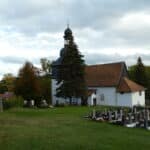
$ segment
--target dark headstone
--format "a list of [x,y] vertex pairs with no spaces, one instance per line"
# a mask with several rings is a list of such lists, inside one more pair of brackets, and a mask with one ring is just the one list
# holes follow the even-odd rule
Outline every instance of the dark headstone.
[[111,121],[112,119],[112,112],[110,111],[108,111],[108,120]]

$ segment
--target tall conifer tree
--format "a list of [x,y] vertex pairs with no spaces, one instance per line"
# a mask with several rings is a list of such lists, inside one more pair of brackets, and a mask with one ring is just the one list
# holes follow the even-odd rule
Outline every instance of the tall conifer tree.
[[147,85],[147,80],[145,68],[144,63],[143,65],[142,60],[140,56],[137,61],[137,65],[135,67],[135,81],[140,84],[146,87]]
[[86,96],[86,90],[85,77],[85,73],[84,71],[85,67],[85,63],[83,57],[79,51],[77,46],[74,42],[74,40],[71,29],[69,27],[65,30],[64,34],[64,38],[65,42],[64,47],[61,52],[61,64],[58,69],[59,71],[58,75],[57,84],[59,85],[57,89],[55,90],[57,91],[56,96],[58,97],[69,98],[70,102],[71,105],[72,103],[72,98],[80,98],[83,100]]

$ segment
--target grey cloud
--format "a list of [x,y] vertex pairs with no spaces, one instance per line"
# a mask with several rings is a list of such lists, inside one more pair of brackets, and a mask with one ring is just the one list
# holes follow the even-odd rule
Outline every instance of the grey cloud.
[[7,56],[3,57],[0,57],[0,61],[6,64],[23,64],[21,63],[25,62],[25,58],[18,57],[14,57]]
[[[42,58],[31,58],[29,59],[21,57],[15,57],[11,56],[13,57],[9,56],[3,56],[5,57],[0,57],[0,61],[5,64],[13,64],[11,65],[18,64],[22,65],[27,61],[29,61],[36,65],[40,65],[40,59]],[[55,60],[55,57],[44,57],[52,61]]]
[[66,1],[62,0],[57,0],[53,1],[45,0],[41,1],[37,0],[22,0],[24,1],[17,0],[9,1],[11,0],[6,0],[6,2],[0,2],[0,8],[1,18],[5,24],[9,24],[15,28],[20,32],[31,34],[39,32],[47,32],[47,31],[51,32],[62,31],[66,23],[66,21],[69,17],[71,23],[75,28],[79,28],[81,29],[87,27],[93,28],[99,30],[105,29],[110,26],[118,20],[122,15],[131,11],[135,11],[149,9],[149,1],[134,0],[130,1],[125,0],[119,1],[121,0],[108,0],[110,1],[102,0],[81,0],[83,1],[75,0]]
[[[58,46],[60,50],[63,45],[56,42],[57,38],[51,38],[47,39],[43,37],[37,40],[36,35],[44,32],[53,34],[63,32],[68,18],[70,21],[71,27],[75,33],[75,38],[80,49],[87,49],[92,52],[92,49],[96,49],[100,52],[102,52],[103,48],[114,48],[118,47],[119,49],[127,47],[129,48],[133,47],[144,48],[149,46],[150,32],[150,28],[143,28],[141,31],[137,30],[134,32],[130,32],[130,30],[120,29],[114,28],[115,24],[117,26],[119,19],[125,15],[133,12],[144,11],[150,12],[150,0],[84,0],[57,0],[53,1],[47,0],[6,0],[4,1],[0,0],[0,28],[5,26],[9,26],[9,29],[6,29],[8,36],[10,32],[20,33],[24,34],[25,38],[21,41],[21,37],[15,37],[11,36],[6,40],[10,41],[10,44],[20,48],[24,47],[26,49],[38,49],[51,49],[55,50]],[[127,60],[127,63],[132,64],[137,60],[138,54],[130,56],[113,55],[95,54],[89,54],[85,53],[86,62],[91,64],[98,63],[102,63],[106,62]],[[26,60],[26,58],[14,57],[0,57],[0,61],[11,64],[11,63],[20,64],[24,63]],[[140,54],[144,58],[142,59],[150,64],[149,59],[149,55]],[[56,44],[57,45],[51,46],[54,44],[41,44],[42,38],[48,42]],[[32,60],[31,61],[36,64],[39,64],[40,57]],[[59,37],[58,41],[63,37]]]
[[108,0],[110,1],[102,0],[92,0],[94,1],[88,0],[57,0],[53,1],[45,0],[39,1],[41,0],[14,0],[10,1],[11,0],[0,1],[0,21],[1,25],[9,26],[12,28],[7,32],[20,32],[26,35],[30,36],[34,36],[39,33],[45,32],[49,32],[54,33],[63,32],[68,18],[73,29],[78,31],[81,35],[80,30],[85,30],[83,29],[89,28],[93,30],[98,33],[102,32],[103,34],[102,36],[97,35],[97,37],[92,37],[92,31],[87,37],[80,35],[88,41],[85,44],[91,48],[97,48],[121,46],[133,46],[138,47],[147,46],[149,42],[150,37],[149,35],[150,29],[144,29],[140,31],[137,31],[133,33],[127,30],[121,29],[114,29],[113,26],[117,25],[120,18],[127,14],[131,12],[146,11],[150,11],[150,1],[146,0],[129,0],[131,1],[125,0]]
[[105,63],[116,62],[125,61],[128,66],[130,66],[136,64],[137,60],[139,56],[142,58],[144,64],[149,65],[150,65],[150,54],[143,54],[139,53],[132,55],[122,56],[118,54],[114,54],[110,55],[95,53],[91,54],[86,53],[88,54],[85,54],[85,59],[87,64],[98,64]]

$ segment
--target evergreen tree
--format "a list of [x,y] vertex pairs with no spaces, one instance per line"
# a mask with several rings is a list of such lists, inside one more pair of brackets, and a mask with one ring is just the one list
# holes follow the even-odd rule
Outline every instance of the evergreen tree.
[[135,77],[135,82],[136,82],[144,86],[147,86],[147,80],[145,68],[144,63],[143,65],[142,60],[140,56],[137,61],[137,65],[135,67],[135,75],[134,73]]
[[69,98],[70,100],[70,105],[72,102],[72,98],[80,98],[83,100],[86,96],[86,92],[85,75],[84,71],[85,67],[85,63],[83,57],[79,51],[77,46],[74,42],[74,38],[73,37],[72,32],[69,27],[65,30],[64,40],[65,38],[65,43],[64,47],[61,52],[61,64],[58,69],[59,71],[58,75],[57,84],[59,85],[57,89],[56,90],[57,93],[56,94],[57,97]]
[[150,70],[149,66],[147,66],[145,67],[143,63],[141,58],[139,57],[137,61],[137,64],[130,67],[128,71],[129,75],[130,78],[134,81],[141,85],[142,85],[146,88],[145,95],[146,99],[146,103],[148,103],[149,105],[150,101],[150,79],[149,74],[150,76]]

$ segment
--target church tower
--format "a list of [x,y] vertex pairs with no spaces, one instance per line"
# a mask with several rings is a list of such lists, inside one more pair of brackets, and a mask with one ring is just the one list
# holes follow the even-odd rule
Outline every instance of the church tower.
[[64,56],[65,52],[66,52],[69,45],[69,44],[73,43],[73,38],[72,31],[69,26],[68,24],[66,30],[65,28],[63,39],[64,37],[64,47],[60,50],[60,54],[56,61],[55,60],[52,64],[52,72],[51,76],[52,80],[51,84],[52,88],[51,86],[52,94],[52,103],[53,105],[56,104],[56,100],[59,98],[56,98],[56,88],[58,87],[57,83],[58,83],[59,74],[61,73],[59,73],[61,66],[62,68],[62,63]]
[[71,43],[73,43],[73,38],[72,31],[69,27],[69,24],[64,32],[64,46],[66,46],[70,44]]
[[81,98],[83,98],[85,96],[86,86],[84,78],[85,77],[84,74],[85,63],[84,62],[83,55],[79,52],[78,47],[74,42],[74,39],[72,31],[69,27],[68,25],[66,29],[65,28],[63,39],[64,37],[64,47],[60,50],[60,54],[59,58],[55,61],[53,62],[52,67],[52,100],[53,104],[62,103],[66,103],[73,104],[71,103],[81,104]]
[[57,78],[59,73],[58,69],[59,70],[58,68],[60,68],[62,63],[63,58],[68,46],[68,45],[73,44],[74,40],[73,38],[72,31],[69,26],[68,24],[66,30],[65,28],[63,39],[64,37],[64,46],[60,51],[60,55],[58,59],[52,63],[52,78],[57,80]]

